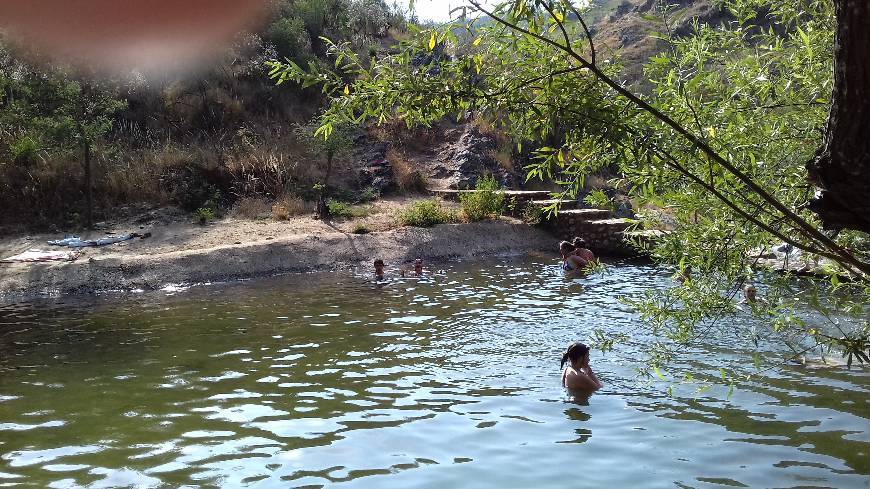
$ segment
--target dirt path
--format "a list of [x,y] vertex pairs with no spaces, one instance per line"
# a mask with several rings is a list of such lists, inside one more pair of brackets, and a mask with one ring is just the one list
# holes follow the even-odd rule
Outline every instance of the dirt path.
[[[326,223],[307,217],[295,218],[289,221],[226,219],[204,226],[191,223],[186,216],[180,221],[160,222],[160,218],[149,224],[117,223],[109,229],[83,237],[99,237],[106,233],[149,232],[151,237],[98,248],[86,248],[74,262],[0,264],[0,302],[19,300],[43,294],[67,294],[111,290],[157,289],[169,284],[213,282],[260,277],[283,273],[332,270],[344,267],[366,267],[377,256],[392,265],[401,265],[421,256],[428,264],[456,258],[522,253],[554,249],[554,238],[545,232],[513,220],[505,220],[468,224],[443,225],[428,229],[407,227],[396,228],[394,213],[406,200],[379,202],[366,217],[335,223]],[[0,239],[0,258],[32,248],[50,249],[44,241],[63,237],[58,235],[37,235]],[[361,223],[373,232],[355,235],[350,231]]]

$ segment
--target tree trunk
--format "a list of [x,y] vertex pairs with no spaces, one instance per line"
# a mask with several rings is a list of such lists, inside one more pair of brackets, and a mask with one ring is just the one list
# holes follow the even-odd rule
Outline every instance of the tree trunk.
[[327,164],[325,176],[324,181],[324,185],[328,188],[332,170],[333,163],[334,153],[330,152],[327,152]]
[[329,209],[325,201],[325,195],[328,190],[332,169],[334,153],[330,152],[327,152],[327,164],[323,187],[319,195],[317,207],[317,213],[320,219],[327,219],[329,216]]
[[834,81],[832,103],[822,146],[814,159],[807,164],[810,181],[820,188],[820,194],[810,203],[810,209],[817,213],[826,229],[850,229],[870,232],[870,0],[834,0],[837,24],[834,51]]
[[85,214],[86,218],[86,225],[87,229],[93,229],[93,187],[92,182],[91,159],[90,142],[84,142],[84,164],[86,193],[86,210]]

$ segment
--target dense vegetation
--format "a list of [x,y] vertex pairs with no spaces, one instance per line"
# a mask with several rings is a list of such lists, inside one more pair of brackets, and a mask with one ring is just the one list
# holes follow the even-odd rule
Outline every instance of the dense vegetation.
[[[519,153],[532,151],[533,161],[527,168],[529,178],[556,178],[568,198],[576,196],[586,177],[606,168],[621,176],[613,183],[633,199],[645,226],[661,227],[663,219],[676,224],[652,252],[658,261],[676,266],[683,285],[632,302],[661,340],[650,354],[650,364],[659,365],[700,336],[708,334],[711,324],[735,311],[734,296],[746,282],[762,278],[753,273],[754,258],[783,243],[827,264],[830,286],[815,284],[809,295],[796,293],[788,282],[767,278],[765,298],[752,309],[772,326],[768,336],[782,340],[798,354],[818,348],[838,347],[851,360],[868,360],[870,329],[865,309],[870,288],[870,253],[866,233],[846,230],[829,235],[808,207],[815,191],[803,166],[816,152],[831,99],[834,13],[830,0],[804,0],[784,3],[761,0],[731,0],[724,3],[734,22],[716,26],[696,25],[687,36],[675,36],[671,25],[681,14],[665,7],[654,20],[668,49],[651,59],[644,69],[654,89],[644,96],[620,83],[620,60],[597,51],[581,11],[569,1],[514,1],[489,11],[472,2],[489,20],[467,19],[439,28],[417,30],[398,53],[368,65],[340,42],[329,45],[339,70],[303,69],[293,63],[273,63],[272,76],[279,80],[321,85],[334,99],[322,118],[319,134],[327,139],[336,124],[369,120],[383,122],[397,117],[410,126],[427,125],[446,117],[463,118],[469,111],[494,121],[511,137]],[[819,313],[811,318],[797,304],[810,305]],[[604,330],[599,336],[609,346],[612,338]],[[738,332],[757,339],[757,331]]]
[[[365,60],[381,51],[406,29],[403,13],[381,0],[283,0],[274,2],[269,20],[259,32],[240,34],[234,45],[206,72],[193,79],[165,79],[136,74],[114,80],[102,80],[76,67],[40,62],[40,54],[0,41],[0,196],[0,224],[14,222],[40,227],[57,224],[63,227],[83,226],[88,219],[88,180],[92,181],[96,220],[112,217],[123,205],[174,203],[188,210],[224,208],[241,198],[257,195],[279,200],[296,195],[314,199],[313,185],[323,179],[332,162],[320,157],[321,145],[312,145],[293,128],[317,114],[321,101],[319,89],[276,87],[265,76],[265,60],[286,58],[311,65],[324,64],[326,47],[320,35],[343,41]],[[317,171],[311,172],[309,161],[316,161]]]

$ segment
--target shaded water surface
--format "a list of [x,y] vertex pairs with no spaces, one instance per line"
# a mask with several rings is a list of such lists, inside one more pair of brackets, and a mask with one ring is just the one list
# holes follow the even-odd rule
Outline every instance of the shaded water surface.
[[[485,261],[451,266],[443,278],[396,281],[382,288],[350,275],[291,276],[253,283],[200,287],[180,292],[31,303],[0,308],[0,485],[27,487],[375,487],[379,488],[524,487],[807,487],[870,488],[870,377],[866,370],[775,368],[738,387],[730,398],[720,386],[698,394],[696,385],[676,385],[670,398],[663,383],[639,383],[634,369],[648,342],[641,335],[603,356],[595,352],[593,364],[607,386],[589,399],[573,399],[559,385],[558,357],[569,341],[589,338],[594,327],[616,332],[637,329],[637,317],[617,297],[673,284],[667,274],[649,266],[624,264],[587,279],[565,277],[551,261],[528,259]],[[748,320],[738,317],[725,321],[720,332],[665,373],[670,377],[719,375],[719,368],[751,372],[750,345],[728,337],[729,322]],[[776,358],[777,346],[761,344],[766,360]]]

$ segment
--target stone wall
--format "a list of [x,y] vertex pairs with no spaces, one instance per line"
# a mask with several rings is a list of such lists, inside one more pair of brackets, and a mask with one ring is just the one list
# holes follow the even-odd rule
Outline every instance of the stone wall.
[[621,256],[638,254],[633,247],[624,240],[624,232],[632,226],[633,221],[628,219],[610,217],[610,212],[606,210],[592,209],[564,210],[549,220],[546,225],[555,236],[563,240],[572,240],[578,236],[584,238],[593,252],[599,255],[608,255]]

